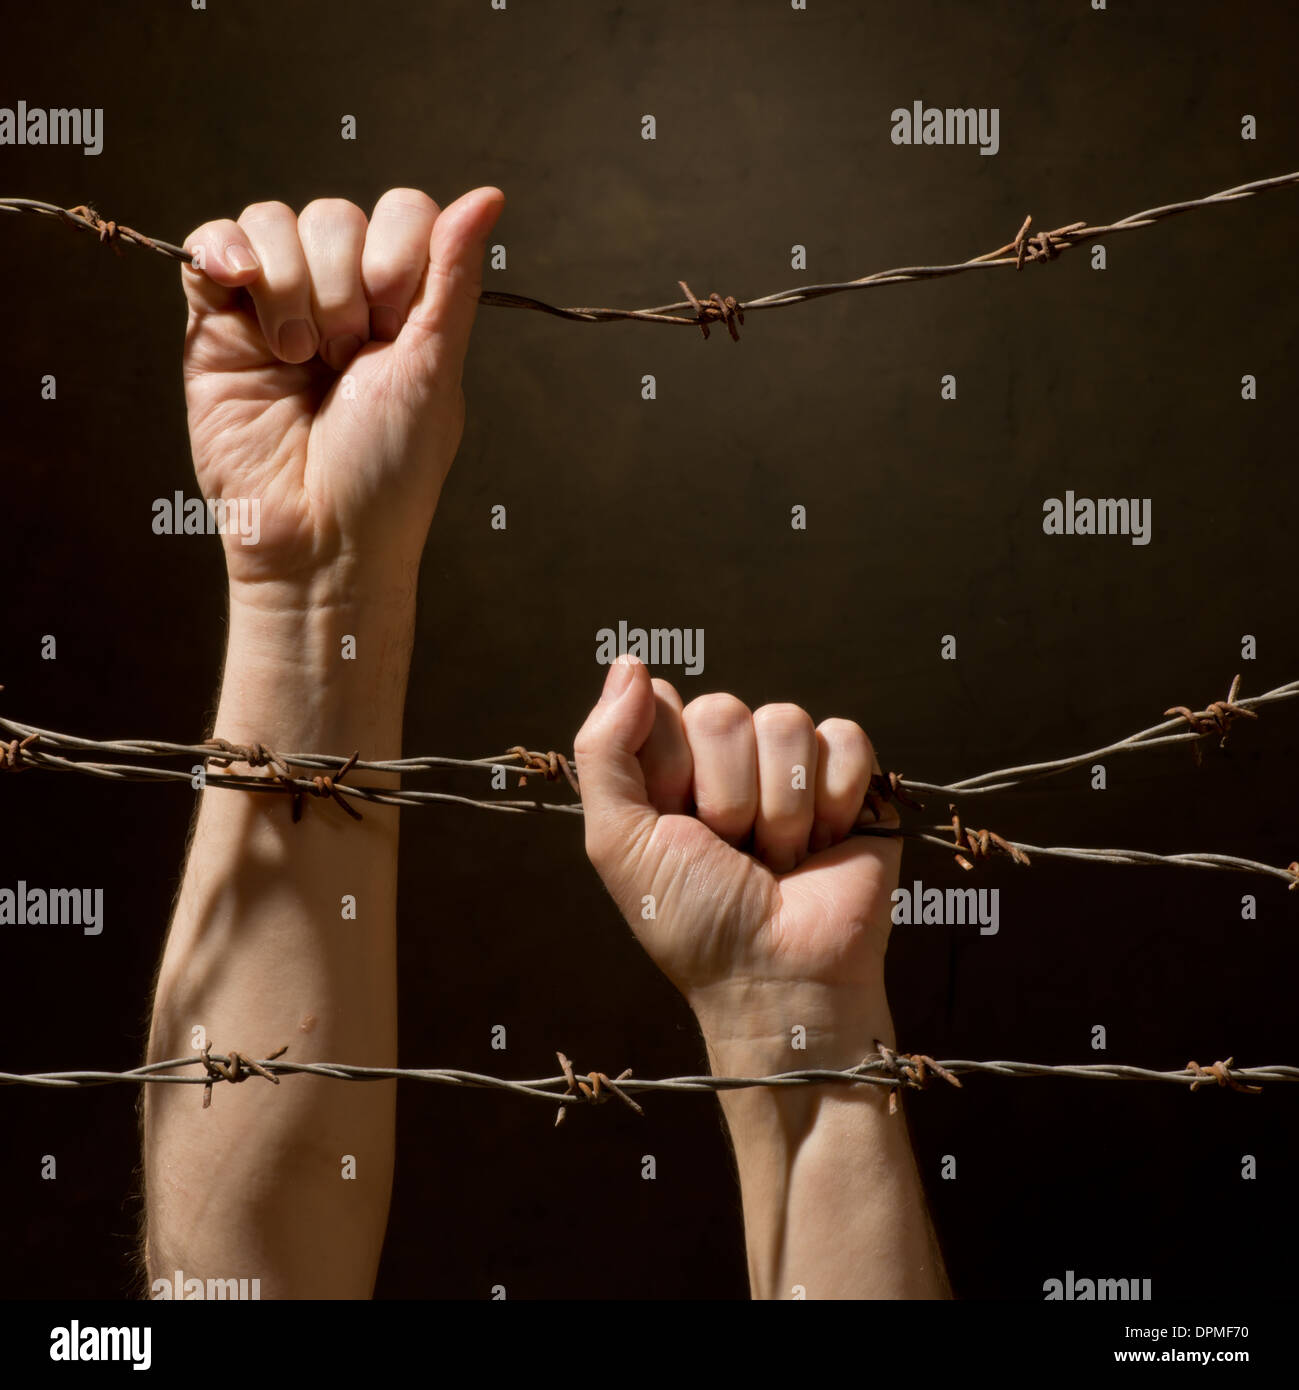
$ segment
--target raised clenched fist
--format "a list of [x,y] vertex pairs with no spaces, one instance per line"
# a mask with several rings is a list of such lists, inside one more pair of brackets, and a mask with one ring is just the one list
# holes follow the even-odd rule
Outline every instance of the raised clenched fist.
[[253,203],[237,219],[205,222],[185,242],[202,266],[181,269],[189,311],[183,368],[197,481],[206,499],[258,499],[260,522],[257,544],[224,536],[231,583],[251,591],[269,582],[320,586],[320,576],[342,573],[352,582],[411,595],[427,530],[463,430],[462,367],[479,297],[484,246],[504,203],[501,190],[488,186],[467,193],[444,210],[418,189],[393,189],[381,196],[370,217],[348,201],[321,198],[296,214],[282,202]]

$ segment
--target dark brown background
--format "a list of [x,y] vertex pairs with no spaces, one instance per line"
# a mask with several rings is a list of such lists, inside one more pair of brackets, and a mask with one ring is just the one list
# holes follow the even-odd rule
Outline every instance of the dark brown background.
[[[1225,693],[1246,631],[1259,639],[1247,694],[1297,676],[1288,603],[1294,507],[1295,194],[1286,191],[1112,240],[1104,274],[1080,251],[1053,265],[861,293],[751,317],[742,341],[638,324],[578,325],[504,309],[483,309],[467,366],[468,428],[426,550],[405,749],[476,756],[516,742],[566,748],[599,687],[594,632],[615,623],[705,627],[707,668],[682,694],[718,689],[860,719],[890,766],[933,781],[1088,748]],[[957,260],[1006,242],[1030,209],[1038,228],[1108,218],[1295,168],[1299,119],[1289,94],[1297,24],[1285,5],[869,4],[735,0],[612,3],[258,4],[219,0],[204,14],[176,4],[33,7],[3,21],[0,104],[104,106],[105,153],[0,147],[0,192],[82,203],[169,240],[253,200],[348,196],[367,208],[392,184],[418,184],[444,203],[480,182],[503,187],[509,268],[486,283],[561,303],[645,305],[677,298],[676,279],[744,297],[896,265]],[[176,266],[32,219],[3,220],[4,712],[85,736],[201,737],[220,667],[224,595],[219,543],[153,536],[150,501],[192,484],[179,373],[183,311]],[[1156,1297],[1294,1294],[1296,1091],[1273,1085],[1261,1097],[1094,1083],[978,1078],[908,1102],[919,1159],[960,1296],[1034,1299],[1057,1274],[1151,1277]],[[895,932],[889,986],[902,1046],[945,1057],[1142,1063],[1295,1062],[1296,894],[1229,875],[1043,864],[986,879],[1003,890],[1001,934],[929,927]],[[397,1184],[379,1295],[457,1297],[734,1297],[746,1292],[738,1203],[715,1102],[702,1096],[649,1097],[644,1120],[610,1106],[554,1131],[545,1105],[408,1084],[401,1091]],[[633,941],[586,862],[575,823],[431,808],[405,815],[401,875],[403,1062],[544,1076],[560,1047],[582,1066],[674,1076],[703,1066],[692,1017]],[[36,773],[0,786],[2,882],[104,885],[104,935],[10,930],[0,941],[0,1068],[134,1066],[193,801],[185,790],[66,781]],[[111,1297],[129,1290],[137,1132],[130,1088],[70,1094],[4,1090],[0,1293]],[[1102,794],[1080,773],[979,809],[976,822],[1035,843],[1232,851],[1282,865],[1299,853],[1290,813],[1299,721],[1281,707],[1196,772],[1185,748],[1112,762]],[[1065,491],[1153,498],[1153,543],[1044,537],[1040,503]],[[1001,108],[1001,153],[891,145],[889,111],[913,101]],[[950,856],[911,848],[903,876],[954,884]],[[58,1155],[58,1182],[38,1180],[41,1154]],[[1239,921],[1245,891],[1258,893],[1259,921]],[[807,273],[788,269],[792,243],[808,245]],[[492,1024],[508,1025],[509,1052],[489,1050]],[[43,633],[58,636],[58,662],[38,659]],[[939,401],[944,372],[958,375],[959,400]],[[1109,1052],[1089,1051],[1093,1024],[1107,1025]],[[959,636],[959,661],[937,659],[947,632]],[[1258,402],[1240,401],[1243,373],[1259,377]],[[793,503],[809,508],[806,534],[788,528]],[[339,140],[341,114],[358,117],[359,140]],[[1258,1156],[1258,1180],[1240,1181],[1241,1154]],[[496,502],[509,507],[508,532],[488,528]]]

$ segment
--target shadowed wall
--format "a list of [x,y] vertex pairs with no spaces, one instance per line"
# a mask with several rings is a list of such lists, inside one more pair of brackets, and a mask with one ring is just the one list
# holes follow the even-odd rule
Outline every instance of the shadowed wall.
[[[1291,611],[1296,197],[1286,190],[1112,239],[1104,272],[1082,247],[1054,264],[867,291],[749,316],[741,338],[636,324],[579,325],[499,307],[481,310],[465,375],[469,423],[425,552],[404,750],[478,757],[516,743],[567,750],[602,681],[594,634],[618,623],[705,629],[704,674],[662,671],[686,697],[717,689],[861,721],[889,767],[932,782],[1087,749],[1156,722],[1166,705],[1219,699],[1238,669],[1247,695],[1297,677]],[[104,153],[0,146],[0,193],[83,203],[169,241],[256,200],[348,196],[367,210],[390,185],[419,185],[444,205],[470,186],[496,182],[509,200],[494,237],[509,259],[485,284],[562,304],[642,306],[678,299],[677,280],[742,298],[892,266],[960,260],[1009,241],[1029,210],[1036,229],[1111,218],[1294,168],[1299,116],[1287,95],[1298,24],[1284,6],[919,3],[902,7],[828,1],[564,3],[223,4],[156,6],[36,8],[4,19],[0,104],[104,107]],[[89,737],[201,738],[212,707],[224,635],[224,570],[218,541],[153,535],[151,500],[193,487],[179,374],[184,311],[176,266],[137,249],[116,258],[87,235],[16,216],[0,221],[6,271],[0,448],[5,473],[3,712]],[[1294,1294],[1296,1094],[974,1078],[905,1103],[958,1295],[1034,1299],[1053,1275],[1151,1277],[1155,1296]],[[1299,1062],[1293,1027],[1297,896],[1266,879],[1047,863],[982,871],[1001,892],[1000,928],[895,928],[888,972],[900,1046],[936,1056],[1146,1064]],[[379,1296],[729,1297],[747,1292],[737,1191],[715,1101],[681,1094],[577,1113],[556,1133],[547,1105],[406,1083],[400,1093],[397,1180]],[[558,1047],[586,1068],[670,1077],[705,1066],[692,1016],[633,940],[585,859],[577,822],[430,808],[403,814],[400,894],[402,1063],[547,1076]],[[179,875],[192,795],[34,773],[0,783],[2,883],[103,884],[104,934],[8,929],[0,937],[0,1069],[130,1068],[143,1057],[149,986]],[[1299,720],[1282,705],[1195,768],[1186,747],[1110,760],[1104,792],[1079,771],[964,813],[1030,843],[1231,852],[1282,865],[1299,855],[1288,813]],[[63,1095],[7,1088],[0,1096],[5,1295],[115,1296],[129,1289],[136,1126],[130,1087]],[[1152,542],[1043,535],[1042,501],[1065,493],[1152,499]],[[1000,149],[894,146],[889,113],[913,102],[1000,109]],[[902,881],[958,885],[950,854],[911,846]],[[41,1154],[58,1156],[58,1181],[39,1180]]]

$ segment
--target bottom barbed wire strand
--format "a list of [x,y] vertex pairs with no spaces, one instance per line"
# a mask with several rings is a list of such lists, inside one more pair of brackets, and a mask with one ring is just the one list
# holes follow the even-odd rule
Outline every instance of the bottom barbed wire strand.
[[[527,1080],[511,1080],[458,1069],[365,1067],[329,1062],[303,1063],[281,1060],[283,1050],[256,1062],[239,1053],[172,1059],[124,1071],[0,1072],[0,1084],[66,1090],[116,1084],[174,1084],[203,1086],[209,1093],[213,1086],[257,1077],[277,1081],[281,1076],[304,1075],[351,1082],[401,1080],[511,1092],[564,1107],[602,1103],[611,1093],[640,1114],[644,1112],[628,1098],[631,1093],[658,1092],[715,1093],[732,1090],[820,1085],[872,1085],[904,1090],[925,1089],[933,1074],[955,1086],[962,1075],[1163,1083],[1181,1085],[1194,1091],[1208,1085],[1254,1093],[1262,1083],[1299,1083],[1299,1066],[1276,1065],[1236,1068],[1233,1056],[1204,1067],[1192,1060],[1181,1070],[1160,1070],[1124,1064],[1051,1064],[1015,1061],[954,1059],[937,1061],[925,1054],[900,1053],[887,1048],[851,1069],[805,1069],[761,1077],[685,1076],[661,1079],[634,1078],[628,1069],[612,1080],[605,1072],[591,1071],[579,1077],[561,1053],[561,1075]],[[175,1075],[182,1067],[205,1067],[199,1075]]]

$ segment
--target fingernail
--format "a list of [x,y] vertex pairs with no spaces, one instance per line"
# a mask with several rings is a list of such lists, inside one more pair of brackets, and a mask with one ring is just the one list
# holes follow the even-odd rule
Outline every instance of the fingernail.
[[279,357],[292,362],[301,362],[310,357],[315,351],[316,339],[309,323],[304,319],[299,318],[286,321],[282,326],[279,333]]
[[634,675],[634,667],[641,664],[636,658],[629,655],[621,655],[611,664],[599,702],[602,704],[616,700],[630,685]]
[[394,308],[380,305],[371,307],[370,312],[371,339],[391,341],[398,337],[402,326],[400,316]]
[[234,271],[240,273],[258,269],[260,264],[254,253],[246,246],[239,244],[231,244],[224,249],[224,258],[228,266]]
[[331,339],[325,346],[322,355],[328,364],[336,370],[342,370],[361,347],[361,339],[353,333]]

